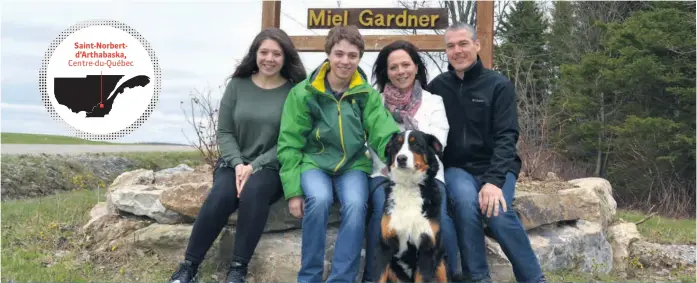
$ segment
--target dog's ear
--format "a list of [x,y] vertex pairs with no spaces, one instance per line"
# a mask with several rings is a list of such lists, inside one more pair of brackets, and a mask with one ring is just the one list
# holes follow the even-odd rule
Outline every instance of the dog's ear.
[[441,143],[438,138],[437,139],[434,135],[428,134],[426,134],[426,140],[429,146],[434,152],[438,157],[438,158],[442,160],[443,156],[443,147]]
[[386,162],[385,163],[389,171],[391,167],[393,162],[392,151],[396,138],[399,133],[393,133],[390,138],[386,146],[385,151]]

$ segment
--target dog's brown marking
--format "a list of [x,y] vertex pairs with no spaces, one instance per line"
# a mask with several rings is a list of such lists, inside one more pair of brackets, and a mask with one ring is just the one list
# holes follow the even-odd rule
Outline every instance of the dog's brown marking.
[[426,159],[424,155],[416,153],[413,153],[414,160],[414,164],[415,168],[423,172],[425,172],[429,167],[426,161]]
[[395,230],[390,228],[389,225],[391,218],[391,216],[387,215],[383,215],[382,219],[381,220],[381,232],[383,240],[386,240],[396,236],[396,232]]
[[448,280],[445,265],[444,260],[441,260],[439,264],[436,269],[435,275],[436,279],[436,282],[440,282],[444,283],[449,281]]
[[411,136],[409,138],[409,142],[411,143],[415,142],[415,137]]
[[419,270],[418,269],[415,273],[414,278],[414,282],[417,283],[423,282],[423,278]]
[[401,281],[392,270],[388,265],[385,269],[385,270],[380,276],[378,282],[381,283],[385,283],[389,280],[391,282],[401,282]]
[[440,230],[440,223],[437,222],[433,220],[429,220],[429,223],[433,233],[432,234],[431,239],[435,245],[435,237],[438,233]]

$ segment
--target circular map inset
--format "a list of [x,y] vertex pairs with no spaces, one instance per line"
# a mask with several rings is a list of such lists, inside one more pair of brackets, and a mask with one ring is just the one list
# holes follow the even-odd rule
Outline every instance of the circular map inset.
[[121,22],[110,20],[93,20],[79,23],[62,32],[51,44],[45,55],[39,75],[39,85],[43,102],[51,117],[68,125],[71,135],[88,140],[102,141],[113,140],[126,136],[142,125],[149,117],[157,105],[161,88],[161,73],[157,58],[149,43],[136,30]]

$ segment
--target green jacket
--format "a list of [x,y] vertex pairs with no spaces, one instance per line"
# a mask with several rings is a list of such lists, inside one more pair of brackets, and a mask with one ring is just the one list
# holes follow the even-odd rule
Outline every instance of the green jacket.
[[349,87],[341,98],[337,99],[325,86],[325,76],[330,64],[326,60],[318,69],[314,70],[309,77],[292,88],[284,104],[277,147],[277,156],[281,165],[280,174],[286,199],[303,195],[299,176],[308,169],[321,169],[331,175],[338,175],[352,169],[360,170],[372,174],[372,164],[366,143],[378,153],[379,157],[384,160],[385,148],[392,134],[399,131],[398,125],[383,105],[380,93],[370,86],[363,71],[359,68],[352,77]]

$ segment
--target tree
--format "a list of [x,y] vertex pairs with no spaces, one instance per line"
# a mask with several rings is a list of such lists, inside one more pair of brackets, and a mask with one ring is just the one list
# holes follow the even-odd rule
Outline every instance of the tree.
[[661,211],[676,214],[689,212],[693,213],[695,208],[695,98],[695,14],[684,9],[654,7],[634,12],[622,22],[596,25],[601,31],[598,51],[585,54],[578,64],[562,65],[561,90],[556,106],[563,111],[565,120],[570,121],[561,132],[563,137],[559,144],[568,154],[595,160],[595,174],[607,177],[617,189],[618,201],[627,204],[643,204],[658,203]]
[[550,96],[551,63],[549,54],[547,50],[547,31],[549,24],[537,2],[530,1],[518,1],[500,24],[501,28],[497,35],[501,45],[495,47],[494,67],[513,82],[516,90],[521,134],[519,147],[524,164],[523,169],[527,174],[536,177],[541,177],[547,173],[539,167],[549,162],[551,157],[546,150],[550,116],[548,105]]

